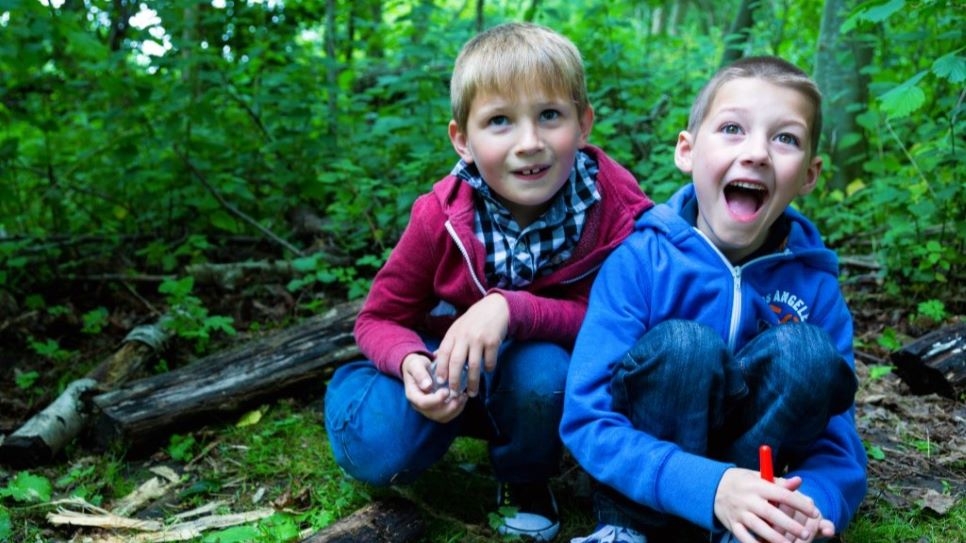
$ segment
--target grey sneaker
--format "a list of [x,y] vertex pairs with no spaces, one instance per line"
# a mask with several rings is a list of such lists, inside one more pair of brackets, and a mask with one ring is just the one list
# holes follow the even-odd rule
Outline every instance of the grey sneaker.
[[602,525],[593,533],[587,536],[575,538],[571,539],[571,543],[647,543],[647,538],[641,533],[629,528],[622,527],[611,525]]
[[[517,535],[539,541],[550,541],[558,534],[560,526],[558,508],[551,489],[547,483],[527,484],[516,484],[500,483],[498,488],[497,509],[503,521],[497,531],[503,535]],[[515,512],[507,515],[504,508],[512,508]]]

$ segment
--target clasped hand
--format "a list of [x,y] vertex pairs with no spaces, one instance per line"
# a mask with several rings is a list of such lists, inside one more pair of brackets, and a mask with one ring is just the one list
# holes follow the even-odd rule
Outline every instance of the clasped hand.
[[[473,305],[450,326],[434,355],[435,363],[435,376],[430,370],[433,361],[423,353],[412,353],[406,356],[402,365],[402,375],[407,399],[414,408],[428,418],[441,423],[449,422],[461,413],[469,397],[475,397],[478,393],[482,370],[492,371],[496,368],[499,349],[507,334],[509,319],[509,309],[505,298],[497,292],[486,296]],[[465,366],[467,375],[465,392],[460,389],[461,374]]]
[[835,529],[831,521],[824,519],[812,499],[798,491],[802,482],[801,477],[776,478],[774,483],[763,480],[757,472],[740,468],[732,468],[725,471],[715,496],[714,511],[716,518],[742,543],[754,543],[763,541],[773,543],[810,543],[817,538],[828,538],[835,536]]

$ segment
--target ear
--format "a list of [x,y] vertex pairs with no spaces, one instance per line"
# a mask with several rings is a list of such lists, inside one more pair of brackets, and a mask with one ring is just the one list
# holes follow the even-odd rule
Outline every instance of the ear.
[[473,156],[469,147],[468,139],[465,133],[460,130],[455,120],[451,120],[448,126],[448,133],[452,144],[457,154],[468,164],[473,163]]
[[806,170],[804,182],[798,193],[801,197],[813,191],[817,185],[817,181],[821,172],[823,165],[823,161],[820,156],[816,156],[811,161]]
[[581,131],[579,145],[581,147],[587,145],[595,117],[593,107],[589,105],[587,107],[581,116],[579,123]]
[[680,131],[676,145],[674,156],[675,164],[682,173],[691,173],[692,169],[693,137],[688,131]]

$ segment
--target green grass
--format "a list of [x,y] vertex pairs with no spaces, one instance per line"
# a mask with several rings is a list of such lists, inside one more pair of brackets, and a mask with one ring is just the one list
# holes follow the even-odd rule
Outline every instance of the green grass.
[[[97,456],[73,447],[66,463],[30,472],[51,481],[54,499],[77,495],[96,505],[108,506],[152,476],[148,469],[161,464],[174,468],[183,478],[172,494],[147,507],[146,513],[156,518],[217,501],[226,503],[219,512],[238,512],[264,507],[275,507],[277,514],[251,525],[215,530],[194,541],[206,543],[239,541],[290,542],[320,530],[378,497],[401,495],[420,505],[427,528],[423,542],[480,542],[497,540],[488,517],[495,500],[495,486],[488,466],[485,443],[467,438],[458,440],[446,457],[414,484],[399,488],[374,488],[347,479],[333,462],[318,403],[307,405],[288,401],[267,407],[245,418],[245,423],[204,429],[189,436],[176,436],[166,448],[147,459],[134,460],[106,454]],[[921,542],[966,543],[966,505],[961,503],[941,518],[920,512],[900,510],[869,497],[858,517],[842,539],[844,543]],[[14,500],[9,492],[15,473],[0,473],[0,515],[0,541],[46,542],[67,540],[79,533],[49,526],[44,517],[51,507],[43,503]],[[573,465],[554,483],[564,520],[558,542],[587,533],[594,527],[585,479]]]

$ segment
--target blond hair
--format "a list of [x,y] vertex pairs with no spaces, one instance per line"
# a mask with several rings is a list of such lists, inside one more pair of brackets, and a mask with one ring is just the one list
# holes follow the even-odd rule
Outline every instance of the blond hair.
[[821,93],[816,83],[802,70],[793,64],[775,56],[755,56],[740,59],[718,71],[699,93],[691,109],[687,130],[695,135],[706,115],[709,108],[720,88],[727,82],[742,78],[758,78],[773,84],[798,91],[812,104],[814,111],[809,135],[811,152],[813,157],[817,152],[822,126]]
[[529,23],[504,23],[479,34],[464,45],[456,60],[450,84],[452,115],[460,130],[465,130],[472,102],[477,95],[493,92],[512,98],[519,93],[547,92],[556,97],[567,97],[573,100],[580,116],[589,106],[583,63],[579,51],[571,41],[549,28]]

